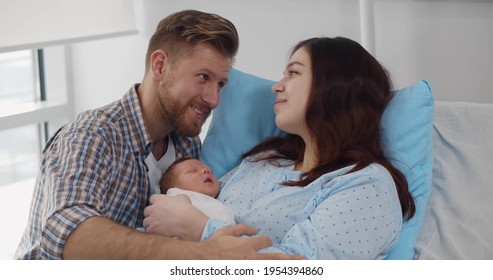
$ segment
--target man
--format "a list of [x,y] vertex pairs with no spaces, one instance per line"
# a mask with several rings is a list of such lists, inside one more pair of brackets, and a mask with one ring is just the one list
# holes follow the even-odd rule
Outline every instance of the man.
[[[219,101],[219,93],[225,83],[239,44],[236,28],[231,22],[217,15],[188,10],[173,14],[162,20],[150,40],[146,58],[146,73],[141,84],[136,84],[119,100],[99,109],[85,112],[59,130],[47,144],[43,153],[40,170],[36,183],[28,226],[16,253],[16,258],[29,259],[150,259],[289,258],[283,255],[260,255],[255,251],[271,244],[267,237],[241,238],[236,236],[255,234],[254,229],[244,225],[229,227],[205,242],[190,242],[133,230],[143,225],[144,210],[151,194],[159,192],[158,180],[163,170],[178,157],[198,157],[200,146],[198,135],[204,122]],[[190,215],[203,215],[199,210],[191,209]]]

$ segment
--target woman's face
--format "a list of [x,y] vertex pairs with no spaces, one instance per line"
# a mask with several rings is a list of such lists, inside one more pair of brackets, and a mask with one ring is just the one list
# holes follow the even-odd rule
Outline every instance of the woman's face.
[[273,92],[277,95],[276,102],[274,106],[274,111],[276,114],[276,125],[285,132],[301,136],[303,138],[308,135],[307,125],[305,120],[307,103],[311,90],[312,80],[311,59],[305,48],[299,48],[292,56],[284,71],[284,77],[272,87]]

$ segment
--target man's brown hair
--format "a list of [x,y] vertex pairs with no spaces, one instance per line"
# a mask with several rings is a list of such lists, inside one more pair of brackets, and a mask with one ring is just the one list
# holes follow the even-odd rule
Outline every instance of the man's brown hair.
[[239,47],[239,38],[236,28],[232,22],[218,15],[194,10],[185,10],[170,15],[159,22],[155,32],[150,39],[146,56],[146,72],[149,68],[149,62],[151,54],[156,50],[163,48],[170,58],[171,62],[175,62],[199,43],[207,43],[223,55],[234,59]]

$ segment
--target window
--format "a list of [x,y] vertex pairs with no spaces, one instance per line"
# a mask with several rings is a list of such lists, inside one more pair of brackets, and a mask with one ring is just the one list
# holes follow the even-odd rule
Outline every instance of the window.
[[12,104],[16,104],[35,100],[35,91],[34,87],[35,83],[34,62],[34,51],[24,50],[22,51],[4,53],[0,53],[0,107],[4,107]]
[[49,136],[64,123],[73,116],[73,102],[69,95],[68,78],[65,69],[71,65],[66,57],[70,57],[70,47],[56,46],[58,47],[48,47],[42,50],[25,50],[14,52],[0,53],[0,188],[5,185],[32,178],[36,175],[41,151]]
[[11,259],[15,251],[27,221],[34,183],[38,171],[41,152],[47,140],[60,126],[68,121],[73,115],[73,100],[68,93],[70,89],[65,67],[70,67],[70,47],[66,46],[46,47],[42,50],[25,50],[13,52],[0,53],[0,227],[8,228],[0,240],[0,259]]
[[6,185],[15,183],[24,180],[35,177],[37,170],[39,159],[39,142],[40,144],[38,125],[31,125],[2,131],[0,131],[0,187]]
[[[24,179],[31,178],[35,176],[39,158],[40,133],[38,125],[28,125],[0,131],[0,186],[14,183]],[[31,104],[40,99],[38,87],[39,82],[36,59],[36,52],[28,50],[6,53],[0,53],[0,110],[5,111],[9,108],[22,105]]]
[[[0,29],[2,40],[0,40],[0,228],[5,229],[0,240],[0,259],[11,259],[27,222],[28,211],[34,185],[34,178],[37,174],[41,151],[47,139],[63,124],[75,117],[73,89],[74,74],[72,67],[72,44],[79,42],[133,34],[137,33],[134,11],[134,0],[108,0],[68,1],[50,0],[42,1],[16,0],[8,2],[8,8],[0,9],[0,26],[6,27]],[[31,49],[42,48],[42,51]],[[18,23],[22,17],[22,24]]]

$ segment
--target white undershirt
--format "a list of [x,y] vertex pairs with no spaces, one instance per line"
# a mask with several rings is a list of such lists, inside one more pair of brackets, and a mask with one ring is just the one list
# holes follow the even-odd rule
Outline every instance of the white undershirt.
[[159,183],[163,173],[176,159],[175,148],[172,138],[168,137],[168,146],[166,151],[162,157],[158,160],[156,160],[152,152],[148,156],[145,160],[145,162],[148,168],[148,175],[151,186],[151,194],[159,194],[160,190]]

